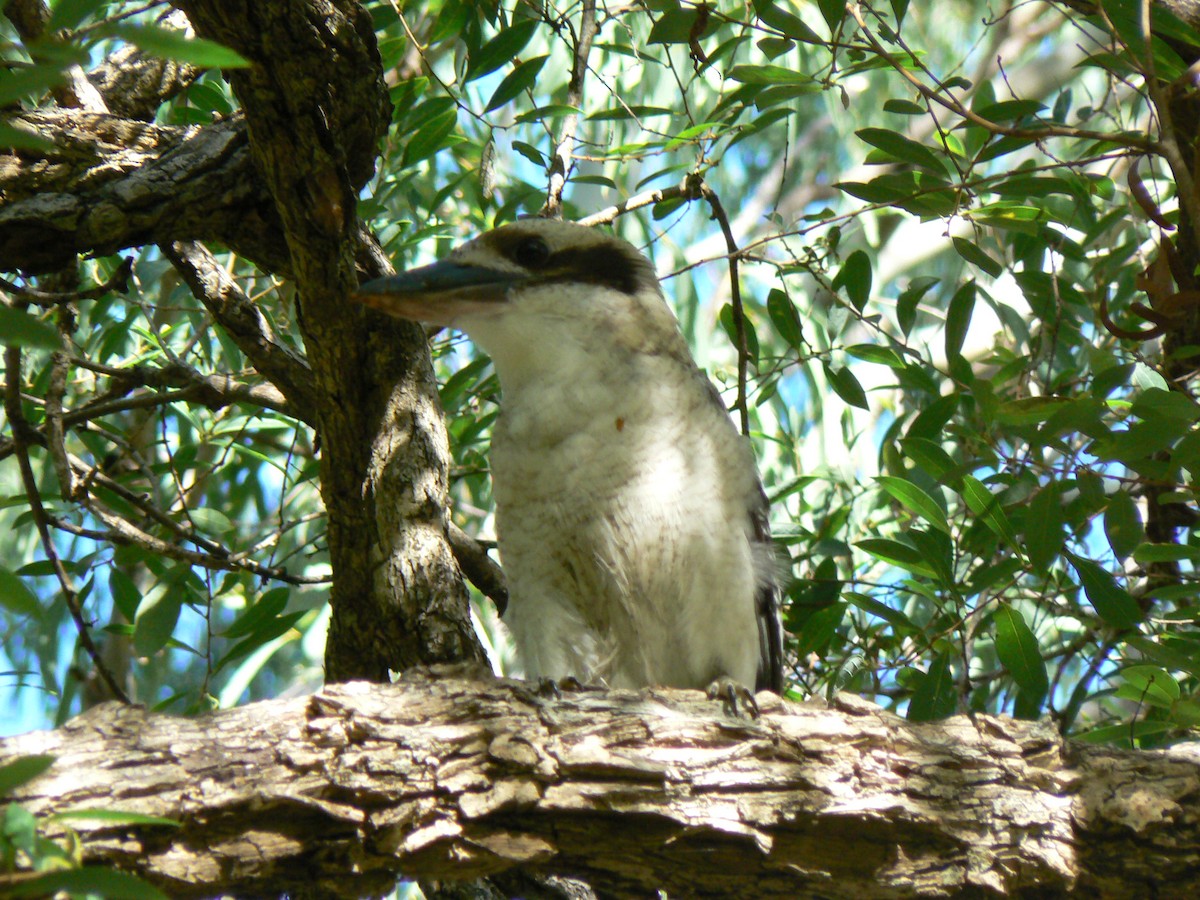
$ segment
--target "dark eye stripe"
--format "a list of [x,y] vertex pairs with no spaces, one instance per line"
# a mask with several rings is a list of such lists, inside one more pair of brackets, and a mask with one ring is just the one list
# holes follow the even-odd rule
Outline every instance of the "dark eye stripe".
[[532,241],[546,246],[537,235],[526,231],[501,229],[485,235],[484,239],[495,252],[527,269],[540,281],[574,281],[605,286],[631,295],[646,287],[658,285],[656,275],[648,260],[624,243],[613,241],[588,242],[585,246],[570,247],[551,253],[539,265],[532,256],[525,257],[532,249]]
[[633,294],[645,286],[657,284],[656,276],[648,261],[635,252],[621,245],[611,244],[601,244],[589,247],[564,249],[552,255],[544,269],[554,272],[556,280],[573,280],[607,286],[627,294]]

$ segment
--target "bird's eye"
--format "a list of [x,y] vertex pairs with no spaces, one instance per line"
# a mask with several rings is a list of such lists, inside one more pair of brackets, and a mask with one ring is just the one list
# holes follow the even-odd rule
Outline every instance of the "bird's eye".
[[534,269],[541,267],[550,257],[550,248],[540,237],[530,237],[517,244],[513,251],[513,260],[525,268]]

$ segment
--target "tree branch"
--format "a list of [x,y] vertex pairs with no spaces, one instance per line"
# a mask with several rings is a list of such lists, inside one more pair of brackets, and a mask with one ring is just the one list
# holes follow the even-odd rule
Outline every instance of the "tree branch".
[[385,891],[397,873],[452,881],[514,868],[591,877],[621,896],[642,896],[663,888],[673,896],[774,897],[904,897],[957,895],[1195,896],[1200,889],[1200,824],[1193,801],[1200,786],[1200,754],[1191,748],[1135,753],[1062,741],[1050,724],[985,716],[914,725],[856,698],[797,705],[760,693],[761,719],[731,719],[697,691],[586,691],[548,700],[519,681],[464,681],[444,672],[408,674],[394,686],[340,685],[308,698],[260,703],[193,719],[170,718],[109,704],[58,730],[0,740],[0,764],[22,755],[53,754],[59,759],[46,775],[20,788],[13,800],[39,816],[91,806],[175,818],[180,828],[133,827],[96,820],[72,820],[85,860],[112,862],[149,877],[176,897],[325,890],[339,897]]
[[160,125],[66,108],[5,115],[6,123],[52,141],[56,148],[40,156],[0,154],[0,189],[7,201],[0,209],[0,256],[6,269],[35,273],[57,270],[80,254],[107,255],[126,248],[181,239],[218,241],[270,271],[287,274],[290,261],[278,217],[249,156],[245,121],[236,116],[204,127]]
[[312,424],[312,411],[317,400],[311,372],[305,358],[277,340],[269,323],[255,302],[250,299],[204,246],[193,241],[181,241],[159,247],[221,328],[226,331],[258,371],[285,395],[302,420]]
[[[555,145],[549,175],[549,182],[546,200],[538,215],[553,218],[560,217],[562,213],[562,195],[571,168],[579,117],[577,113],[569,113],[564,118],[562,128]],[[572,72],[568,87],[566,104],[577,108],[581,106],[588,58],[593,40],[598,32],[595,0],[583,0],[578,34],[575,38],[572,50]]]

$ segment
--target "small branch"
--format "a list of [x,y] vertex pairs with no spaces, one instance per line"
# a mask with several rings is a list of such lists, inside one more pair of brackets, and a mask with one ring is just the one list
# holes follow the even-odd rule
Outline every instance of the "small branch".
[[[330,582],[328,577],[292,575],[282,568],[265,566],[233,553],[222,544],[197,534],[190,528],[176,522],[142,495],[130,490],[77,457],[70,456],[71,466],[83,475],[83,487],[88,488],[95,485],[110,491],[176,536],[177,540],[193,542],[202,550],[193,551],[152,535],[110,510],[89,494],[81,499],[82,504],[110,529],[101,538],[115,543],[137,545],[150,552],[216,571],[248,571],[259,576],[292,584],[322,584]],[[85,534],[78,526],[56,519],[55,526],[72,533]]]
[[129,287],[128,283],[133,271],[133,257],[125,257],[114,273],[104,282],[90,288],[64,292],[45,291],[26,286],[19,285],[0,277],[0,287],[25,300],[34,305],[47,308],[68,302],[99,299],[115,291],[127,295]]
[[741,431],[745,435],[749,434],[750,427],[747,400],[747,386],[749,355],[745,323],[745,312],[740,291],[739,267],[738,263],[740,252],[727,215],[716,193],[697,174],[700,192],[712,209],[713,217],[718,221],[726,242],[731,289],[731,303],[738,355],[738,378],[736,406],[739,413]]
[[69,356],[62,349],[52,353],[50,375],[45,404],[46,419],[44,427],[47,439],[47,445],[60,485],[60,494],[64,500],[69,502],[76,499],[77,488],[67,456],[62,402],[65,395],[70,368]]
[[506,610],[509,598],[505,575],[501,567],[488,554],[486,549],[481,543],[454,524],[450,522],[447,534],[452,553],[464,575],[480,592],[491,599],[502,616]]
[[51,565],[58,580],[67,606],[75,623],[80,642],[112,696],[126,704],[131,702],[108,668],[91,636],[89,624],[85,621],[77,591],[56,550],[49,528],[50,519],[42,505],[36,479],[27,449],[36,433],[29,425],[22,410],[19,392],[22,350],[16,346],[5,347],[5,365],[8,378],[4,405],[7,418],[14,437],[13,442],[29,507],[45,554]]
[[276,340],[272,329],[254,301],[249,298],[202,244],[190,241],[182,241],[160,246],[161,251],[171,262],[191,289],[194,295],[208,310],[218,325],[226,331],[259,372],[279,388],[294,408],[310,414],[316,407],[316,391],[311,372],[304,358]]
[[[549,176],[549,184],[546,201],[538,215],[542,217],[557,218],[562,216],[562,196],[571,165],[578,123],[578,113],[572,112],[566,116],[554,150]],[[581,106],[588,58],[593,40],[598,32],[595,0],[583,0],[579,32],[574,44],[572,71],[566,101],[567,105],[577,108]]]
[[673,187],[642,192],[633,196],[619,204],[605,208],[578,220],[576,223],[590,227],[601,224],[610,224],[623,214],[667,200],[677,199],[694,200],[702,196],[692,176],[687,176],[680,184]]
[[1020,128],[1004,126],[984,118],[951,96],[930,88],[926,85],[881,44],[864,20],[860,3],[850,1],[846,6],[847,11],[854,20],[874,52],[906,80],[927,100],[937,104],[972,123],[998,135],[1037,140],[1054,137],[1076,138],[1104,142],[1137,149],[1144,153],[1162,154],[1162,147],[1158,142],[1139,138],[1127,133],[1119,134],[1096,132],[1082,129],[1048,126],[1040,128]]

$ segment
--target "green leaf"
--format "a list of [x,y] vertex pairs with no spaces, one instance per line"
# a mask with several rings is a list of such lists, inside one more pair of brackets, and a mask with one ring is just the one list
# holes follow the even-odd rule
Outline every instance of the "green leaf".
[[1134,634],[1128,636],[1126,643],[1146,658],[1167,667],[1185,672],[1200,678],[1200,648],[1195,648],[1191,640],[1171,640],[1169,645],[1159,640],[1154,640]]
[[916,314],[920,301],[929,290],[939,283],[938,279],[926,276],[912,279],[908,287],[897,297],[897,320],[903,333],[907,336],[915,323]]
[[199,507],[188,510],[188,517],[198,530],[210,534],[228,534],[235,530],[235,524],[221,511],[210,507]]
[[1114,554],[1120,560],[1126,559],[1143,540],[1144,531],[1137,505],[1125,489],[1120,489],[1109,496],[1104,515],[1104,533]]
[[1036,424],[1046,421],[1065,407],[1070,405],[1072,401],[1059,397],[1040,396],[1022,398],[1002,403],[998,408],[996,414],[997,421],[1006,425],[1021,425]]
[[504,78],[493,93],[484,111],[486,113],[503,106],[512,100],[528,88],[532,87],[549,56],[540,56],[523,62]]
[[784,84],[814,84],[813,78],[790,68],[774,65],[739,65],[733,67],[726,76],[732,80],[747,84],[761,84],[765,85]]
[[1132,555],[1135,562],[1142,564],[1161,562],[1194,561],[1200,560],[1200,547],[1191,546],[1168,543],[1142,543],[1136,547]]
[[970,211],[970,218],[978,223],[1020,232],[1024,234],[1039,235],[1041,228],[1039,221],[1045,218],[1046,214],[1043,208],[1020,204],[1010,201],[1002,201],[984,205]]
[[442,113],[420,128],[408,141],[404,149],[401,167],[406,168],[433,155],[448,145],[447,139],[454,130],[457,123],[457,108]]
[[900,634],[914,634],[921,630],[902,612],[890,607],[868,595],[850,591],[845,591],[843,595],[851,604],[865,612],[889,623]]
[[464,84],[488,74],[513,61],[530,40],[537,29],[539,23],[532,19],[526,19],[500,31],[477,51],[469,56],[467,69],[464,78]]
[[265,623],[278,617],[285,609],[291,593],[290,587],[282,586],[265,592],[224,631],[222,636],[228,638],[241,637],[258,630]]
[[[693,8],[677,8],[666,11],[653,25],[648,40],[648,44],[681,44],[689,42],[693,29],[698,21],[699,11]],[[714,29],[717,20],[711,16],[705,24],[703,31],[698,37],[702,37]]]
[[38,754],[19,757],[10,762],[0,765],[0,798],[7,796],[16,788],[31,781],[49,769],[56,759],[54,755],[44,754]]
[[908,544],[885,538],[871,538],[856,542],[854,545],[880,561],[893,565],[915,574],[937,580],[939,577],[935,569],[919,550]]
[[184,589],[181,583],[160,582],[142,598],[135,617],[134,648],[139,656],[151,656],[164,647],[172,635],[182,608]]
[[803,343],[801,320],[794,304],[784,291],[777,289],[771,289],[768,295],[767,302],[768,314],[778,333],[787,343],[791,348],[800,349]]
[[150,25],[142,25],[125,22],[106,27],[108,32],[152,55],[187,63],[203,68],[233,69],[250,67],[251,63],[237,52],[211,40],[189,37],[182,32]]
[[907,365],[892,348],[868,344],[857,344],[845,348],[847,354],[863,361],[887,366],[894,369],[902,369]]
[[973,279],[962,284],[950,300],[946,316],[945,333],[945,351],[947,358],[960,357],[973,312],[976,295],[976,285]]
[[1041,102],[1034,100],[1007,100],[981,106],[974,109],[977,114],[990,121],[1000,123],[1014,120],[1037,114],[1047,108]]
[[910,459],[923,471],[936,481],[942,481],[956,466],[953,460],[938,443],[924,437],[912,437],[901,440],[901,448],[904,455]]
[[1003,266],[991,257],[972,242],[963,237],[952,237],[952,243],[955,250],[966,262],[979,268],[992,277],[997,279],[1003,272]]
[[1163,708],[1170,709],[1181,697],[1181,690],[1177,681],[1166,670],[1156,666],[1146,665],[1135,665],[1122,670],[1121,675],[1124,681],[1117,691],[1118,697]]
[[823,655],[827,652],[830,642],[845,618],[845,603],[838,602],[830,606],[816,610],[807,616],[796,637],[796,648],[801,659],[813,654]]
[[1064,541],[1065,516],[1061,496],[1061,483],[1051,483],[1042,488],[1031,501],[1026,514],[1025,535],[1025,546],[1031,565],[1039,571],[1046,571],[1062,549]]
[[892,476],[879,476],[877,480],[886,492],[919,517],[946,534],[950,534],[950,528],[943,508],[935,499],[914,483],[903,478]]
[[48,32],[52,33],[59,30],[67,30],[74,29],[95,13],[99,11],[103,4],[103,0],[56,0],[52,5],[52,13],[49,21],[45,26]]
[[539,149],[524,141],[514,140],[512,145],[514,150],[535,165],[545,169],[548,165],[548,161]]
[[934,531],[913,527],[907,531],[907,538],[914,545],[924,561],[933,569],[935,579],[942,587],[949,588],[954,587],[956,583],[954,571],[954,544],[946,532]]
[[927,111],[925,107],[917,103],[907,100],[891,98],[885,101],[882,109],[886,112],[909,116],[924,115]]
[[847,404],[866,410],[869,406],[865,393],[859,382],[849,368],[835,369],[825,363],[823,367],[828,380],[835,393]]
[[181,827],[182,823],[175,819],[114,809],[90,808],[92,809],[67,809],[47,816],[46,821],[59,822],[81,821],[102,822],[114,825],[129,825]]
[[26,616],[36,619],[41,617],[43,610],[37,597],[21,577],[0,566],[0,606],[19,616]]
[[1138,417],[1151,422],[1162,420],[1190,425],[1200,419],[1200,406],[1179,391],[1167,390],[1152,387],[1141,391],[1135,398],[1132,405],[1131,412]]
[[799,17],[780,8],[781,4],[774,0],[755,0],[754,5],[755,13],[763,24],[778,31],[787,37],[802,42],[822,45],[826,43]]
[[844,288],[852,303],[859,312],[863,311],[870,297],[872,284],[872,269],[870,259],[864,251],[856,250],[849,255],[831,284],[836,289]]
[[1118,585],[1113,576],[1091,560],[1084,559],[1068,551],[1065,556],[1075,569],[1085,594],[1104,623],[1114,628],[1122,630],[1136,628],[1144,618],[1143,612],[1130,594]]
[[39,349],[57,350],[61,348],[61,341],[55,328],[28,313],[0,305],[0,344],[21,346]]
[[[40,153],[45,153],[54,149],[55,145],[53,141],[35,132],[24,122],[17,119],[15,123],[0,121],[0,147],[36,151]],[[0,95],[7,93],[9,85],[0,88]],[[19,99],[14,96],[13,100]]]
[[1014,550],[1019,553],[1019,543],[1009,520],[998,500],[981,481],[970,475],[963,475],[962,495],[969,509]]
[[947,170],[940,157],[927,147],[896,132],[881,128],[865,128],[856,131],[856,135],[865,142],[881,150],[893,158],[930,170],[936,175],[945,176]]
[[62,869],[44,873],[10,888],[12,892],[6,896],[14,898],[48,896],[61,892],[66,892],[76,895],[90,895],[125,900],[169,900],[166,895],[146,882],[132,875],[99,866],[85,866],[75,869]]
[[955,712],[957,697],[950,667],[949,652],[943,652],[936,657],[922,678],[910,701],[907,716],[913,722],[932,721],[947,718]]
[[1036,718],[1049,689],[1049,682],[1045,664],[1036,637],[1021,614],[1006,603],[1001,603],[994,616],[996,631],[995,635],[997,656],[1033,709],[1031,714],[1022,717]]

